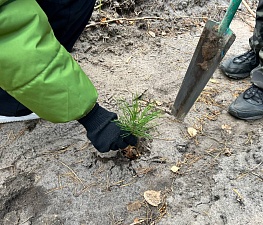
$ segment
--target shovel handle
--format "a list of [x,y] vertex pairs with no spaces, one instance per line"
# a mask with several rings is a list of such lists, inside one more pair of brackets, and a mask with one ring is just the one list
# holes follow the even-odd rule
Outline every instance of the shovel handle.
[[232,20],[242,0],[231,0],[230,4],[225,14],[223,19],[219,25],[218,31],[219,35],[224,35],[226,31],[227,31]]

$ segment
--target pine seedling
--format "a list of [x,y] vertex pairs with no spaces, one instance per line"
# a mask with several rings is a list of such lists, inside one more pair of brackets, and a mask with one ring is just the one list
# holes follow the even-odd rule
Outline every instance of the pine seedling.
[[131,104],[130,104],[125,100],[119,100],[118,105],[120,109],[121,113],[118,120],[114,120],[120,128],[130,133],[139,138],[152,139],[152,135],[149,133],[157,126],[153,121],[153,120],[161,116],[161,112],[160,110],[156,110],[152,104],[148,104],[148,105],[143,107],[140,103],[137,94],[132,100]]

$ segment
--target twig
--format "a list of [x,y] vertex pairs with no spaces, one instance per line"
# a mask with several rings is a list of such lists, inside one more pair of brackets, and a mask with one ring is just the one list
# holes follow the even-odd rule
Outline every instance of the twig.
[[125,181],[126,180],[120,180],[120,181],[113,183],[112,182],[110,186],[112,187],[113,186],[119,185]]
[[137,180],[138,179],[134,179],[134,180],[128,183],[122,185],[119,187],[125,187],[130,185],[136,182]]
[[250,14],[255,18],[256,18],[256,15],[252,10],[245,0],[242,0],[243,5],[244,5]]
[[103,6],[103,4],[101,2],[99,5],[94,7],[94,9],[102,8],[100,7]]
[[153,137],[153,139],[161,140],[166,141],[175,141],[179,139],[177,138],[165,138],[157,137]]
[[80,192],[75,194],[76,197],[80,196],[82,194],[86,191],[93,186],[95,186],[99,184],[95,182],[93,183],[92,183],[83,188]]
[[24,221],[20,224],[25,224],[27,222],[32,218],[34,217],[32,216],[29,217]]
[[11,168],[15,167],[13,166],[15,165],[11,165],[4,167],[0,168],[0,170],[3,170]]
[[258,177],[259,178],[263,181],[263,177],[260,175],[254,172],[254,170],[260,166],[263,162],[262,161],[258,164],[247,173],[249,173],[253,175]]
[[261,162],[251,169],[250,169],[246,172],[242,174],[238,177],[236,178],[239,179],[240,179],[249,174],[251,174],[255,176],[256,176],[262,180],[263,180],[263,177],[255,173],[254,174],[254,170],[260,166],[263,162],[261,160]]
[[251,174],[261,179],[261,181],[263,181],[263,177],[258,174],[254,173],[255,172],[250,172]]
[[64,187],[68,187],[66,186],[59,186],[61,187],[57,187],[50,189],[46,192],[44,193],[47,194],[54,192],[54,191],[63,189]]
[[232,189],[233,191],[236,195],[236,200],[242,205],[244,205],[244,199],[242,195],[241,195],[237,189],[234,188]]
[[131,225],[136,225],[141,224],[146,221],[144,220],[146,219],[139,219],[130,224]]
[[61,161],[59,159],[58,162],[59,162],[66,167],[73,173],[76,178],[84,187],[85,189],[86,185],[84,183],[78,176],[74,171],[74,170]]
[[132,21],[147,20],[164,20],[163,18],[159,17],[139,17],[135,18],[121,18],[111,19],[103,21],[93,23],[86,25],[86,28],[92,27],[98,25],[103,25],[118,21]]
[[253,171],[260,166],[263,162],[262,160],[261,162],[251,169],[250,170],[249,172],[252,172]]
[[205,134],[203,134],[205,137],[210,138],[210,139],[215,141],[220,144],[225,145],[225,143],[221,142],[217,139],[213,137],[209,136]]
[[[93,22],[87,25],[86,24],[86,28],[95,27],[93,26],[102,25],[108,25],[110,23],[120,21],[132,21],[149,20],[165,20],[164,18],[160,17],[138,17],[134,18],[119,18],[111,19],[103,21],[97,22]],[[174,19],[182,19],[186,18],[193,19],[202,19],[206,20],[209,18],[207,17],[200,17],[184,16],[177,16],[179,17],[174,17]]]

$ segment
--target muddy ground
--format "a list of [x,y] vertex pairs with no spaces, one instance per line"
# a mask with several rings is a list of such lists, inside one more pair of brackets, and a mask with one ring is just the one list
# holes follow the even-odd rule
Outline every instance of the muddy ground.
[[[207,18],[218,21],[223,17],[228,1],[157,0],[149,1],[137,0],[119,1],[102,1],[102,6],[97,5],[90,23],[76,45],[72,54],[94,83],[98,90],[100,104],[119,113],[116,101],[121,98],[130,100],[135,93],[141,95],[142,102],[146,103],[150,102],[163,111],[162,117],[156,121],[159,125],[147,152],[135,160],[129,160],[119,153],[100,156],[87,139],[83,128],[76,121],[65,124],[53,124],[42,119],[32,122],[20,122],[0,125],[0,224],[7,225],[129,225],[135,224],[152,225],[227,225],[256,225],[263,224],[263,193],[262,184],[263,178],[262,155],[263,137],[262,120],[252,121],[241,121],[230,116],[227,112],[228,105],[245,89],[251,84],[249,79],[238,81],[228,79],[217,69],[196,103],[182,123],[170,114],[170,108],[174,101]],[[249,49],[248,38],[252,35],[254,19],[251,13],[242,4],[231,26],[237,38],[225,58],[242,53]],[[144,191],[152,190],[161,193],[159,206],[153,206],[144,199]],[[248,1],[250,8],[255,12],[257,1]],[[111,21],[106,24],[97,25],[106,19]],[[173,166],[177,168],[176,172],[170,171]]]

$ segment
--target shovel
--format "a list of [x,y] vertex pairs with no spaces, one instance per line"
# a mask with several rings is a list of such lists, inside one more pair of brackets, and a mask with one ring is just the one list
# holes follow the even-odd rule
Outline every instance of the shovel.
[[231,22],[242,0],[231,0],[230,4],[227,10],[223,19],[220,24],[216,22],[208,20],[204,28],[199,40],[198,44],[196,48],[177,96],[173,106],[172,107],[172,113],[178,120],[183,120],[204,88],[216,69],[230,47],[234,41],[236,36],[229,28]]

